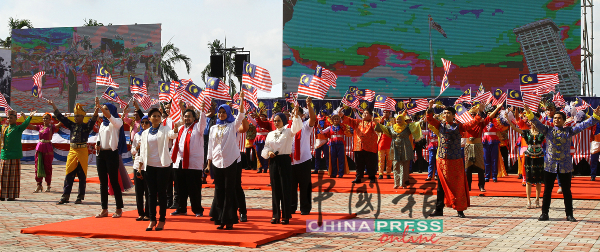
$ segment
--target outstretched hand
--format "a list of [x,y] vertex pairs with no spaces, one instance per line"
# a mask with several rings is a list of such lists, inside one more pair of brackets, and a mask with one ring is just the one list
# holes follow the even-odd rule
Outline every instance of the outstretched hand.
[[594,110],[594,114],[599,115],[600,115],[600,106],[599,106]]

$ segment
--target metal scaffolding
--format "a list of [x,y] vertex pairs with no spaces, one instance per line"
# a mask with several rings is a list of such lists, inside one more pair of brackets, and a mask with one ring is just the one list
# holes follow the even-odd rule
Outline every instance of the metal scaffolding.
[[592,0],[582,0],[581,7],[582,14],[583,20],[582,32],[583,40],[582,38],[581,53],[582,67],[581,76],[582,88],[582,92],[584,96],[594,96],[593,87],[593,38],[594,40],[593,31],[593,7]]

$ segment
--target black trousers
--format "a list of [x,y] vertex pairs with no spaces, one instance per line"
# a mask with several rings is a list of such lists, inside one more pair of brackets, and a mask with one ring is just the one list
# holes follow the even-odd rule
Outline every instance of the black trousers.
[[97,158],[97,170],[100,182],[101,201],[102,209],[108,209],[108,183],[110,179],[110,181],[114,194],[117,209],[123,209],[123,203],[122,194],[119,182],[119,157],[118,150],[113,151],[111,150],[101,150]]
[[485,173],[484,169],[478,168],[478,167],[474,165],[470,165],[472,166],[468,167],[466,172],[469,190],[470,191],[471,191],[472,177],[473,173],[477,173],[478,175],[478,185],[479,189],[480,189],[484,188],[485,184]]
[[241,182],[242,176],[242,170],[244,170],[244,166],[243,168],[238,162],[238,165],[236,173],[236,183],[235,187],[236,193],[236,199],[240,215],[241,214],[247,214],[246,202],[244,190],[243,190],[241,185],[242,181]]
[[167,201],[166,192],[168,181],[167,182],[168,174],[172,172],[170,167],[160,167],[146,166],[146,174],[145,179],[148,187],[149,197],[149,216],[152,221],[156,221],[156,210],[157,204],[159,207],[159,221],[164,222],[166,219]]
[[201,181],[203,170],[185,169],[181,169],[182,165],[180,160],[179,168],[174,170],[176,175],[178,191],[178,196],[177,200],[178,206],[177,211],[181,213],[187,213],[187,202],[189,196],[192,212],[195,214],[200,214],[204,212],[204,210],[201,204],[202,196],[202,185]]
[[439,212],[443,212],[443,210],[445,206],[444,200],[445,194],[443,187],[441,183],[441,179],[438,179],[437,182],[437,192],[436,207],[436,211]]
[[363,178],[365,169],[366,169],[367,173],[369,179],[375,179],[376,177],[375,175],[377,171],[377,164],[378,158],[377,153],[370,152],[366,151],[354,151],[356,163],[356,178]]
[[[138,216],[144,216],[149,217],[149,212],[150,206],[149,208],[148,193],[148,187],[146,184],[146,172],[144,171],[134,169],[134,187],[136,199],[136,203],[138,214]],[[139,179],[137,175],[141,174],[144,179]]]
[[79,199],[84,200],[85,196],[86,184],[86,176],[80,163],[78,161],[78,164],[75,170],[74,170],[70,173],[66,175],[64,182],[63,190],[63,194],[61,198],[68,201],[69,200],[72,189],[74,182],[75,176],[77,176],[79,180],[79,189],[77,199]]
[[249,148],[246,148],[245,156],[248,163],[247,167],[245,167],[243,168],[256,170],[257,168],[257,163],[256,152],[253,146]]
[[[169,169],[169,171],[167,175],[167,185],[166,189],[167,201],[167,206],[169,207],[177,202],[178,202],[178,192],[177,179],[177,175],[174,169]],[[168,167],[172,168],[172,164]]]
[[238,162],[232,162],[234,163],[225,168],[218,168],[211,164],[211,170],[214,170],[215,178],[214,177],[215,185],[214,197],[209,215],[215,220],[215,225],[221,225],[234,224],[238,223],[238,217],[236,212],[238,208],[236,200],[236,179]]
[[542,208],[542,214],[548,214],[549,212],[551,201],[551,197],[554,185],[557,175],[561,182],[563,195],[564,199],[565,212],[567,216],[573,216],[573,204],[571,188],[571,180],[572,176],[571,173],[552,173],[544,171],[544,188]]
[[510,168],[508,160],[508,157],[509,151],[507,146],[500,146],[499,149],[501,155],[503,159],[503,163],[506,171],[508,172],[509,168]]
[[311,169],[311,159],[304,162],[296,165],[291,166],[292,173],[291,180],[292,178],[291,194],[294,196],[291,200],[291,206],[294,213],[298,208],[298,193],[297,191],[299,187],[300,201],[300,212],[310,212],[312,207],[312,192]]
[[272,187],[272,205],[273,213],[272,218],[279,219],[279,218],[290,219],[292,215],[293,211],[291,204],[292,198],[290,186],[292,184],[291,175],[291,157],[288,155],[278,155],[273,158],[271,158],[269,163],[271,187]]

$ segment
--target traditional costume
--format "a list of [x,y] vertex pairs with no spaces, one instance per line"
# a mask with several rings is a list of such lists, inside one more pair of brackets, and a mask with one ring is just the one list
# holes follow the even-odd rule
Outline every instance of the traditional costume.
[[35,179],[38,185],[38,188],[41,188],[42,180],[45,179],[47,186],[46,192],[47,190],[49,192],[52,178],[52,164],[54,156],[52,141],[51,142],[53,134],[58,131],[54,124],[50,124],[49,128],[43,125],[35,125],[34,127],[39,133],[39,141],[36,146],[35,159]]
[[[259,164],[258,164],[258,173],[267,172],[269,164],[268,165],[268,160],[262,157],[261,154],[265,144],[265,140],[268,133],[272,130],[271,123],[267,121],[261,121],[261,119],[255,120],[250,117],[250,122],[256,126],[256,136],[254,140],[254,145],[256,146],[256,150],[258,157]],[[266,116],[266,113],[261,113]]]
[[[383,178],[384,171],[388,177],[391,175],[392,165],[393,160],[391,152],[391,147],[392,139],[388,134],[378,133],[377,149],[378,159],[378,168],[379,178]],[[388,126],[389,121],[384,119],[379,122],[381,125]]]
[[328,175],[333,178],[337,176],[337,177],[342,178],[344,174],[349,174],[348,161],[347,163],[345,152],[345,144],[344,136],[350,134],[348,129],[346,125],[341,124],[339,125],[333,125],[321,131],[319,135],[325,137],[329,140],[328,149],[327,151],[329,155],[328,164]]
[[[1,177],[0,178],[0,199],[3,200],[7,197],[9,201],[20,197],[20,183],[21,167],[20,160],[23,156],[21,139],[23,131],[27,128],[31,120],[31,117],[27,117],[22,124],[19,125],[15,124],[5,125],[1,127],[0,144],[2,151],[0,158]],[[16,111],[9,111],[9,116],[12,115],[16,116]]]
[[[77,197],[78,203],[84,200],[85,194],[86,182],[88,163],[88,151],[87,144],[90,133],[93,129],[98,116],[94,116],[85,123],[77,124],[65,117],[57,110],[54,111],[54,116],[62,123],[64,127],[70,130],[70,149],[67,157],[66,168],[66,175],[64,183],[63,194],[59,203],[60,204],[68,203],[70,196],[75,176],[77,176],[79,180],[79,193]],[[74,114],[86,116],[85,115],[82,105],[78,103],[75,105]]]
[[[330,137],[321,134],[323,130],[330,126],[330,121],[329,123],[330,118],[326,116],[324,112],[322,111],[317,118],[317,123],[314,134],[315,138],[314,147],[314,153],[315,157],[313,174],[316,174],[321,168],[321,160],[325,160],[329,163],[329,149],[330,147],[328,142]],[[326,167],[330,167],[327,164]]]
[[354,119],[347,116],[343,116],[342,123],[349,126],[354,129],[354,134],[353,138],[354,144],[354,149],[356,164],[356,178],[354,183],[360,183],[362,178],[363,178],[365,169],[367,170],[367,175],[372,182],[376,182],[376,176],[375,176],[377,164],[377,142],[373,140],[378,138],[374,130],[377,123],[373,121],[365,121],[361,119]]

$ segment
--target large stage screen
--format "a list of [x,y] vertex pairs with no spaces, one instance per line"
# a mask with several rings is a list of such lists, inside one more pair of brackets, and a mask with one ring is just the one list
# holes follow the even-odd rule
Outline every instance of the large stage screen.
[[[470,87],[474,95],[481,83],[486,91],[519,89],[519,74],[531,73],[548,74],[559,73],[561,93],[572,94],[580,92],[581,10],[580,1],[553,0],[503,1],[481,1],[459,0],[438,1],[406,0],[391,1],[379,0],[359,1],[283,0],[283,72],[284,92],[296,91],[302,73],[313,74],[318,64],[338,74],[337,89],[330,89],[328,97],[341,97],[350,86],[373,90],[383,95],[395,97],[434,97],[438,95],[444,72],[441,57],[453,62],[449,74],[450,88],[441,96],[457,96]],[[433,79],[435,84],[431,85],[429,14],[445,33],[446,37],[436,29],[431,29],[431,45],[434,60]],[[555,38],[537,38],[545,26]],[[534,52],[533,46],[539,46]]]
[[116,91],[120,98],[126,101],[130,99],[129,84],[129,76],[141,78],[147,85],[149,94],[157,96],[158,91],[159,67],[161,48],[161,24],[138,24],[136,25],[121,25],[86,27],[74,27],[44,28],[12,30],[12,63],[13,67],[10,106],[17,111],[35,109],[41,112],[51,110],[44,100],[32,96],[33,75],[41,71],[45,71],[45,77],[42,88],[43,97],[50,100],[54,100],[61,112],[71,112],[75,103],[82,103],[88,112],[92,112],[96,92],[99,98],[108,87],[95,85],[96,75],[96,69],[99,63],[110,73],[113,79],[120,86]]

